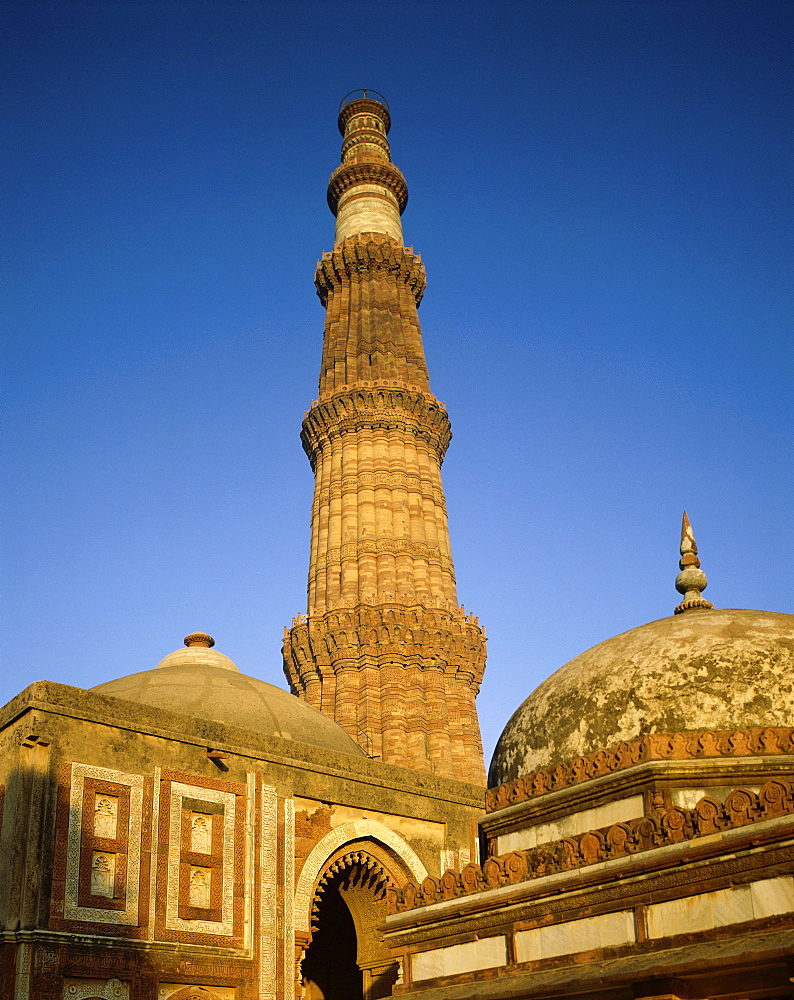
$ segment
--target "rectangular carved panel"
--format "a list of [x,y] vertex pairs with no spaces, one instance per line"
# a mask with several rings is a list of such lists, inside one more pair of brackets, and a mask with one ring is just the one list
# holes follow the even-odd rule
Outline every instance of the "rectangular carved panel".
[[234,946],[242,945],[246,885],[244,877],[246,788],[242,784],[165,770],[161,777],[156,915],[155,930],[157,939]]
[[142,936],[147,922],[151,797],[151,784],[142,776],[75,762],[60,769],[50,926],[54,929],[82,930],[136,937]]

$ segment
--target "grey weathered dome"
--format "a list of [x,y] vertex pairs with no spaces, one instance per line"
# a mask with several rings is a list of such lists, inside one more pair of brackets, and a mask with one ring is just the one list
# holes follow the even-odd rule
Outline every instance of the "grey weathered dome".
[[697,610],[652,622],[607,640],[576,657],[547,679],[518,708],[501,734],[490,767],[489,786],[493,787],[539,769],[605,748],[645,733],[790,725],[794,716],[794,615],[746,610]]
[[99,693],[253,732],[263,738],[273,737],[305,743],[334,751],[361,756],[365,753],[336,722],[282,689],[242,673],[229,658],[213,649],[193,646],[171,653],[154,669],[130,675],[98,685],[91,689]]

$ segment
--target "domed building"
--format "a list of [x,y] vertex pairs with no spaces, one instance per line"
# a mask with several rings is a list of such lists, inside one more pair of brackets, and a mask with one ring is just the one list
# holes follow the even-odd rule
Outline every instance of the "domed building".
[[794,970],[794,615],[714,608],[701,595],[706,585],[689,520],[684,514],[678,589],[685,596],[673,615],[602,642],[561,667],[528,696],[506,724],[491,761],[485,819],[481,820],[486,862],[392,892],[386,938],[413,975],[406,995],[427,1000],[578,997],[608,1000],[790,997]]
[[489,772],[489,786],[501,785],[528,773],[628,741],[641,734],[720,730],[787,725],[794,719],[794,615],[742,610],[699,610],[653,622],[607,640],[576,657],[543,682],[517,709],[501,735]]
[[294,741],[335,752],[365,756],[364,751],[332,720],[282,689],[241,673],[236,664],[214,648],[214,639],[204,633],[193,633],[185,638],[185,646],[167,655],[155,669],[127,676],[101,684],[91,689],[102,694],[256,733],[264,742],[274,739]]
[[285,632],[282,655],[289,692],[257,679],[258,664],[234,664],[205,632],[193,632],[156,666],[86,689],[36,681],[0,710],[0,996],[21,1000],[374,1000],[392,995],[424,1000],[642,1000],[783,1000],[794,978],[794,616],[713,608],[701,595],[706,585],[689,521],[684,517],[676,614],[603,642],[560,668],[520,705],[504,729],[486,779],[475,701],[485,667],[485,632],[458,602],[440,470],[451,436],[449,416],[430,388],[417,311],[425,287],[424,268],[401,234],[408,186],[389,156],[389,108],[380,94],[364,89],[341,104],[342,162],[328,181],[328,202],[337,220],[334,247],[318,262],[314,286],[326,311],[318,396],[303,418],[301,440],[315,477],[307,606]]
[[[215,649],[212,636],[198,632],[153,668],[84,690],[43,680],[31,685],[1,710],[5,739],[2,828],[7,936],[0,993],[4,997],[117,1000],[243,1000],[291,996],[334,997],[353,980],[354,995],[388,996],[400,971],[378,929],[386,915],[386,890],[476,858],[476,820],[482,812],[482,787],[371,759],[337,722],[288,692],[242,673],[233,661]],[[22,870],[35,875],[27,892]]]

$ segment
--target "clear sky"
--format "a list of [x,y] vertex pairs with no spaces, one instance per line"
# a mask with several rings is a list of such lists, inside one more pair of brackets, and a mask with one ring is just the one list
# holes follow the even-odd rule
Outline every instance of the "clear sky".
[[3,550],[3,656],[0,703],[40,677],[85,687],[153,666],[193,629],[209,631],[243,671],[282,686],[281,631],[304,608],[312,477],[298,437],[303,412],[316,394],[324,313],[312,289],[315,261],[333,242],[333,219],[324,200],[327,177],[339,162],[338,102],[352,88],[373,87],[390,101],[392,155],[409,182],[404,237],[425,259],[429,284],[420,312],[433,390],[448,406],[455,436],[443,468],[461,602],[486,625],[490,658],[479,703],[487,760],[502,727],[525,695],[566,660],[603,639],[673,612],[681,512],[689,510],[715,606],[790,610],[794,588],[792,409],[792,4],[765,2],[589,2],[582,0],[503,2],[224,1],[5,2],[0,7],[8,151],[1,180],[6,202]]

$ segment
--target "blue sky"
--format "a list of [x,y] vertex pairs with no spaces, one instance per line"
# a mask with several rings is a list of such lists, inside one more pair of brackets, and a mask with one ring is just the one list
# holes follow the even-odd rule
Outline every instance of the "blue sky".
[[281,630],[304,608],[312,477],[298,438],[302,414],[315,396],[324,316],[313,289],[314,262],[333,244],[333,220],[324,201],[327,177],[339,162],[338,103],[354,87],[374,87],[390,102],[392,155],[409,182],[404,237],[425,259],[429,284],[420,312],[433,390],[448,406],[455,436],[443,468],[460,598],[489,634],[489,663],[479,704],[487,757],[513,709],[543,678],[579,652],[612,635],[673,612],[681,511],[689,511],[716,606],[790,610],[794,579],[792,413],[791,5],[765,2],[291,2],[6,2],[0,7],[8,151],[3,171],[8,250],[3,279],[5,341],[3,541],[4,611],[0,703],[39,677],[85,687],[153,666],[192,630],[207,630],[244,671],[281,686]]

